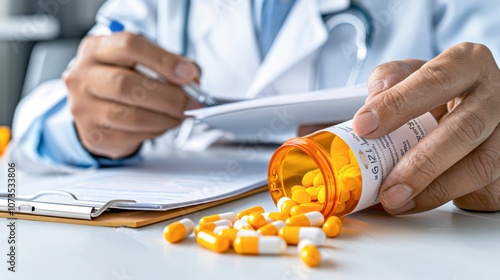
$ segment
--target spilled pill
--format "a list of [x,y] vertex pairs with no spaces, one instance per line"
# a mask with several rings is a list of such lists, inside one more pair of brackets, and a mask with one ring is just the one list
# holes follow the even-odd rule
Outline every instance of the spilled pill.
[[260,254],[283,254],[286,250],[286,242],[281,237],[275,236],[238,236],[235,240],[233,246],[234,250],[239,254],[251,254],[255,255]]
[[198,234],[201,230],[205,230],[213,232],[214,229],[218,226],[226,226],[231,227],[234,225],[228,220],[219,220],[217,221],[204,223],[200,223],[196,226],[195,230],[195,234]]
[[325,222],[322,227],[322,228],[325,233],[327,237],[332,238],[336,237],[340,233],[342,226],[342,222],[339,217],[334,216],[330,216]]
[[213,233],[221,236],[227,239],[230,243],[230,245],[232,245],[237,236],[258,236],[257,232],[253,230],[239,230],[231,228],[227,228],[229,229],[223,229],[215,231]]
[[307,227],[289,226],[285,226],[279,230],[279,236],[283,238],[287,243],[291,245],[295,245],[299,243],[302,239],[308,239],[312,241],[315,245],[319,246],[323,245],[326,241],[326,236],[322,229],[314,227]]
[[292,216],[295,216],[301,214],[305,214],[307,213],[316,211],[317,212],[321,211],[322,207],[322,204],[316,203],[305,203],[299,205],[293,206],[290,212],[291,217]]
[[290,215],[286,213],[280,212],[269,212],[265,213],[262,213],[263,216],[267,218],[269,218],[274,221],[280,220],[282,221],[286,221],[286,219],[290,217]]
[[241,218],[242,217],[248,215],[255,212],[256,213],[264,213],[265,211],[262,206],[255,206],[241,211],[237,213],[237,216],[240,220]]
[[224,213],[213,215],[202,217],[199,222],[201,223],[212,222],[220,220],[228,220],[232,222],[232,223],[236,222],[237,219],[238,221],[238,216],[233,212],[228,212]]
[[182,240],[193,232],[194,228],[194,224],[192,220],[187,218],[185,218],[181,220],[173,223],[165,227],[163,231],[163,235],[165,239],[171,243],[176,243]]
[[257,229],[261,227],[266,225],[269,222],[267,222],[265,217],[260,213],[257,213],[255,212],[248,215],[248,217],[247,222],[255,229]]
[[316,267],[320,265],[321,261],[321,254],[318,248],[311,240],[305,239],[301,241],[300,241],[297,247],[299,256],[303,263],[310,267]]
[[238,230],[254,230],[254,228],[245,220],[239,220],[234,223],[233,228],[237,229]]
[[279,211],[288,214],[290,214],[292,207],[297,205],[297,203],[289,198],[290,197],[283,197],[279,199],[277,203],[277,208],[278,206]]
[[324,222],[324,218],[323,216],[320,212],[316,211],[312,211],[304,214],[300,214],[293,216],[292,216],[286,220],[286,224],[290,226],[295,226],[320,227],[322,226]]
[[229,248],[229,241],[225,238],[221,236],[205,230],[201,230],[196,236],[196,242],[203,247],[212,251],[220,253],[226,252]]
[[280,220],[278,220],[264,226],[258,229],[257,232],[261,234],[261,235],[265,235],[269,236],[274,235],[278,235],[279,230],[285,226],[286,226],[286,223]]

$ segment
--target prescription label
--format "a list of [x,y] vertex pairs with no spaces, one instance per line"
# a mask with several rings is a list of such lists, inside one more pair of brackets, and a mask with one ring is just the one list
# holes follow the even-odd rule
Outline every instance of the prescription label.
[[421,140],[433,129],[437,126],[437,122],[429,112],[419,117],[408,122],[391,133],[376,139],[367,139],[358,135],[353,131],[352,124],[352,120],[328,128],[324,130],[332,133],[341,138],[353,151],[360,166],[362,181],[362,191],[360,199],[356,207],[352,212],[367,208],[380,202],[379,197],[382,184],[384,180],[395,165],[408,150]]

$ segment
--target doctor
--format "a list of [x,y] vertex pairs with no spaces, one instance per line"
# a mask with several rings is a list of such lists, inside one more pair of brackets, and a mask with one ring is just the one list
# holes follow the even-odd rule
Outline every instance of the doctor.
[[[184,111],[190,102],[178,86],[199,80],[204,89],[218,97],[249,98],[270,95],[282,95],[319,89],[345,86],[356,58],[355,36],[350,26],[340,26],[329,32],[323,23],[328,16],[346,10],[351,3],[344,0],[223,0],[161,1],[110,0],[101,9],[97,18],[121,20],[129,32],[111,34],[105,25],[96,25],[82,42],[76,58],[60,80],[45,83],[21,102],[16,114],[11,157],[25,167],[35,171],[48,170],[68,171],[72,168],[88,168],[136,162],[146,140],[158,137],[181,123]],[[438,128],[405,156],[392,171],[384,184],[381,199],[384,209],[393,214],[414,213],[434,208],[453,199],[458,207],[471,210],[500,211],[500,132],[498,126],[500,118],[500,75],[495,59],[500,59],[500,18],[497,14],[495,1],[431,1],[367,0],[353,2],[369,14],[370,40],[367,57],[355,82],[360,83],[368,82],[369,95],[365,105],[355,114],[354,123],[357,132],[368,137],[377,137],[389,132],[409,120],[430,110],[440,121]],[[166,77],[171,83],[163,84],[140,75],[131,69],[138,63],[146,65]]]

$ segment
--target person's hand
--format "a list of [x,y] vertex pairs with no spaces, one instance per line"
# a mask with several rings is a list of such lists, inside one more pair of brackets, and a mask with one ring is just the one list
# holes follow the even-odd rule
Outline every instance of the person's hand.
[[391,132],[408,121],[429,111],[438,119],[439,125],[419,143],[407,152],[392,170],[384,182],[381,191],[381,202],[386,211],[392,214],[405,214],[421,212],[432,209],[452,200],[457,207],[468,210],[483,211],[500,211],[500,71],[490,51],[483,45],[468,43],[462,43],[447,50],[435,58],[427,62],[412,60],[393,62],[381,65],[373,71],[368,81],[369,95],[365,104],[355,115],[353,124],[355,132],[369,138],[376,138]]
[[[180,56],[168,52],[138,35],[121,32],[110,36],[100,37],[90,36],[83,40],[74,62],[62,75],[69,92],[69,106],[74,118],[74,123],[82,145],[92,154],[116,159],[133,154],[146,139],[151,139],[178,125],[184,119],[183,112],[189,101],[178,86],[198,79],[199,73],[198,68],[190,61]],[[137,64],[145,65],[167,78],[168,84],[147,78],[132,69]]]

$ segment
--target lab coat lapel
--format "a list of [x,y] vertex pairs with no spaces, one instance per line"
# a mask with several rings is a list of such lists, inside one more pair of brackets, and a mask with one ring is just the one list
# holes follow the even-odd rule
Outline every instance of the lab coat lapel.
[[328,35],[327,31],[322,20],[320,8],[317,1],[305,0],[298,0],[290,12],[266,57],[258,71],[246,96],[246,97],[251,98],[257,95],[271,83],[289,68],[318,49],[326,42]]
[[184,15],[186,14],[186,1],[158,1],[157,20],[157,43],[168,51],[181,54],[183,50],[182,40],[184,19]]
[[[251,1],[243,0],[236,1],[216,0],[194,0],[192,6],[190,24],[189,31],[194,41],[200,43],[204,44],[203,48],[209,50],[219,65],[217,68],[228,75],[224,78],[230,81],[238,81],[238,88],[246,90],[249,86],[259,67],[260,59],[258,48],[256,41],[251,11]],[[243,91],[237,98],[242,98]]]

